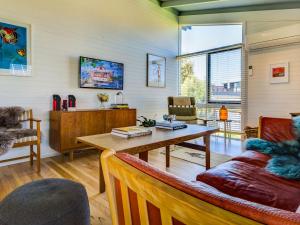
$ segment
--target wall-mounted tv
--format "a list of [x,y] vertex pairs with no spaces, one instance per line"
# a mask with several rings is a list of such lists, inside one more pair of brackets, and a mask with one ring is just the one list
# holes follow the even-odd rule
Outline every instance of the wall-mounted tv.
[[109,89],[118,90],[123,90],[124,76],[124,64],[120,63],[114,62],[98,59],[91,58],[80,56],[80,87],[83,88]]

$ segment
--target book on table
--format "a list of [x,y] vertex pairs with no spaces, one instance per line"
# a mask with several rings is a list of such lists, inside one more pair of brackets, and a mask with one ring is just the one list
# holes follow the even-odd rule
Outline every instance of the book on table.
[[129,127],[116,128],[112,129],[112,130],[111,134],[114,135],[126,138],[129,138],[143,136],[152,134],[152,130],[148,128],[133,126]]
[[187,128],[187,124],[185,122],[181,121],[171,121],[173,122],[165,121],[160,121],[156,123],[156,128],[159,128],[171,130],[176,130],[180,129]]
[[187,128],[187,126],[185,123],[184,125],[180,125],[172,127],[157,126],[155,127],[158,128],[170,130],[177,130]]

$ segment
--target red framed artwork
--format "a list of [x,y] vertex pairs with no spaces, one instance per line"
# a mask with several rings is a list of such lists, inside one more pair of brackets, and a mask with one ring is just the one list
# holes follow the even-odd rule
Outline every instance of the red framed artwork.
[[270,69],[270,83],[288,83],[289,81],[289,63],[279,63],[277,64],[271,64]]

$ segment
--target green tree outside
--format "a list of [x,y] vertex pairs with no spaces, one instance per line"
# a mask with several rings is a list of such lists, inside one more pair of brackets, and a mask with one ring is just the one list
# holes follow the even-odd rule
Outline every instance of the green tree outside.
[[195,97],[196,101],[197,102],[204,103],[206,98],[205,99],[206,91],[206,82],[203,80],[201,80],[195,76],[193,67],[193,63],[189,60],[184,58],[181,62],[181,87],[180,85],[181,91],[181,95],[184,96]]

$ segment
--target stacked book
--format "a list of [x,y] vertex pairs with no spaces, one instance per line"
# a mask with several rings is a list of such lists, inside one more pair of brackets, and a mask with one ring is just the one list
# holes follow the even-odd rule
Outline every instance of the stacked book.
[[181,121],[171,121],[173,122],[165,121],[161,121],[156,123],[156,128],[160,128],[164,129],[175,130],[186,128],[187,128],[187,124],[185,122]]
[[148,135],[152,134],[152,130],[148,128],[133,126],[130,127],[114,128],[111,133],[113,135],[125,138],[130,138],[142,136]]
[[127,104],[111,104],[111,108],[114,109],[128,109],[129,107],[129,105]]

